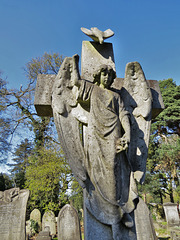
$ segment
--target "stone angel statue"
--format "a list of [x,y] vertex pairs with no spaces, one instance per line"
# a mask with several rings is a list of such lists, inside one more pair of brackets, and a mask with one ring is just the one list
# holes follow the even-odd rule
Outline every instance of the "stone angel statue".
[[[115,71],[109,65],[101,65],[94,73],[94,83],[80,78],[78,65],[79,57],[76,55],[71,58],[65,58],[56,77],[52,93],[52,105],[53,113],[60,140],[64,151],[73,173],[82,187],[86,189],[85,205],[91,214],[100,222],[112,226],[113,239],[119,239],[120,224],[127,228],[134,227],[133,212],[138,202],[138,196],[134,177],[142,182],[145,172],[146,159],[146,154],[142,148],[148,145],[143,136],[148,135],[148,126],[151,113],[151,108],[152,102],[150,90],[146,84],[142,70],[138,64],[134,63],[127,66],[127,69],[122,94],[115,92],[111,86],[116,76]],[[143,123],[143,127],[139,129],[139,122]],[[143,94],[138,95],[141,90]]]

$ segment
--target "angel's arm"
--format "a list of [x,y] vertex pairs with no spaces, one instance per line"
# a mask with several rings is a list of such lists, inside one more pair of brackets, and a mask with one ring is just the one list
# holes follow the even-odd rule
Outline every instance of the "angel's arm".
[[130,135],[131,127],[129,118],[129,114],[124,108],[122,100],[119,97],[119,117],[122,127],[124,131],[124,135],[120,138],[117,140],[116,145],[116,151],[119,152],[120,152],[127,149],[130,142]]

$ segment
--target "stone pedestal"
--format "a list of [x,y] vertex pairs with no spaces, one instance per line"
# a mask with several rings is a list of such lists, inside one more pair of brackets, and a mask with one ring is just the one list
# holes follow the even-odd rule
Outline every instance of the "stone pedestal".
[[46,231],[41,231],[38,235],[36,239],[37,240],[51,240],[52,238],[50,236],[50,232]]

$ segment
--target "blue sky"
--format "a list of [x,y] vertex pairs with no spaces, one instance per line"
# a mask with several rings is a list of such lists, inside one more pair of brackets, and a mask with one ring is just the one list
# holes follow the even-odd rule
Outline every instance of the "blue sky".
[[116,67],[118,77],[124,77],[125,66],[128,62],[135,61],[140,62],[147,79],[160,80],[169,78],[173,78],[179,86],[180,82],[180,0],[94,0],[89,1],[81,0],[0,0],[0,29],[1,33],[0,42],[0,68],[4,73],[10,85],[18,88],[21,84],[25,85],[26,81],[23,68],[27,62],[36,57],[41,56],[46,52],[58,52],[64,56],[71,56],[76,53],[81,54],[81,45],[83,40],[91,40],[86,35],[81,32],[80,28],[84,27],[88,28],[93,27],[97,27],[103,31],[109,28],[115,32],[114,36],[106,41],[113,42]]

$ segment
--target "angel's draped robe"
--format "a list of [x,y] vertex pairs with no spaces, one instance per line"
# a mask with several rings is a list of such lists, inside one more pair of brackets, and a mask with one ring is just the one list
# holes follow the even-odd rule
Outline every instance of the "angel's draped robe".
[[86,199],[86,205],[90,212],[99,220],[107,224],[112,224],[118,222],[122,217],[124,212],[131,212],[135,207],[133,201],[137,196],[135,193],[131,194],[132,191],[130,182],[131,168],[125,151],[116,154],[116,142],[118,138],[122,137],[123,131],[121,123],[122,119],[125,118],[129,121],[128,117],[128,113],[124,108],[120,95],[108,89],[104,89],[85,80],[80,80],[80,87],[78,91],[78,101],[85,110],[89,112],[87,127],[85,127],[84,145],[86,156],[85,162],[84,164],[90,179],[90,185],[88,190],[87,188],[88,195]]

